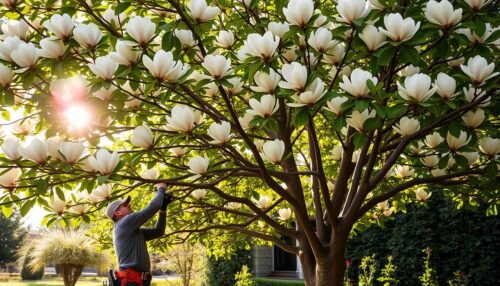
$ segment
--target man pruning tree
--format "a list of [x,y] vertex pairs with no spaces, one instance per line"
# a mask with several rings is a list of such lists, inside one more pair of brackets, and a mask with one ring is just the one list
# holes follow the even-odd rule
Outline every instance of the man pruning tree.
[[[110,203],[106,210],[106,215],[114,221],[113,240],[114,247],[118,262],[119,269],[114,273],[116,278],[111,277],[115,286],[130,286],[134,285],[147,286],[151,285],[150,262],[149,255],[147,249],[146,241],[161,237],[165,234],[166,220],[166,209],[168,205],[172,200],[172,195],[165,192],[166,184],[160,182],[157,187],[158,192],[148,206],[138,212],[134,212],[130,204],[130,196],[122,200],[117,200]],[[157,213],[159,211],[159,216],[155,228],[142,228],[141,226]]]

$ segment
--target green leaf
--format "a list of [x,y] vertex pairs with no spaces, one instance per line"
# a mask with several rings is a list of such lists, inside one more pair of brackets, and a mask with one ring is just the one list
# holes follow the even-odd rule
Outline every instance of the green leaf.
[[413,47],[404,45],[400,47],[400,54],[399,52],[400,57],[400,61],[403,63],[410,63],[413,65],[417,66],[420,60],[420,56],[419,52]]
[[130,7],[131,3],[129,2],[123,2],[119,3],[116,7],[114,12],[116,14],[114,15],[118,15],[126,10]]
[[356,110],[358,110],[360,112],[365,111],[363,110],[367,109],[370,104],[370,101],[368,100],[356,100],[355,103]]
[[14,209],[13,208],[13,204],[11,203],[7,203],[9,204],[2,205],[2,212],[5,217],[8,218],[12,215]]
[[307,108],[300,108],[298,112],[296,112],[293,122],[293,125],[297,127],[300,126],[305,125],[309,120],[309,112]]
[[394,55],[395,51],[395,48],[389,45],[387,45],[387,46],[381,49],[378,58],[378,63],[379,65],[384,66],[388,65]]
[[389,107],[386,108],[387,114],[387,116],[391,119],[393,119],[399,117],[404,114],[407,110],[407,106],[405,105],[398,105]]
[[366,135],[361,133],[359,133],[354,136],[353,141],[355,148],[358,149],[362,147],[363,145],[368,139]]
[[25,216],[31,209],[35,203],[35,201],[33,198],[32,200],[28,200],[24,202],[20,209],[20,214],[23,216]]

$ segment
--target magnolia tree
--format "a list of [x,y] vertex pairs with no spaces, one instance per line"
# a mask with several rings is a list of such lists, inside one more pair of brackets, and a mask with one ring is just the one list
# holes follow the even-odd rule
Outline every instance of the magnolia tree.
[[[389,215],[410,200],[428,201],[431,186],[437,185],[463,204],[489,203],[494,214],[498,204],[499,102],[497,97],[498,17],[489,0],[437,1],[354,0],[322,1],[302,0],[276,1],[128,1],[113,4],[94,0],[80,1],[1,0],[2,34],[0,45],[0,75],[2,112],[1,207],[6,215],[16,206],[24,213],[37,204],[51,211],[44,219],[45,224],[93,221],[110,200],[129,194],[142,198],[153,192],[151,183],[166,181],[177,200],[170,208],[171,237],[184,241],[202,234],[239,233],[275,244],[300,258],[306,285],[341,285],[345,270],[344,253],[349,234],[356,228]],[[296,241],[293,246],[283,242],[284,235]]]

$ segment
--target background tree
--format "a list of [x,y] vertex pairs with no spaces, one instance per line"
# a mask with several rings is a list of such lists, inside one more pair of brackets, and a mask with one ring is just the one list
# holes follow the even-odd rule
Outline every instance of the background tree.
[[85,236],[85,231],[81,230],[69,230],[55,229],[45,233],[33,243],[34,247],[29,249],[25,256],[29,258],[29,266],[35,271],[42,269],[46,264],[51,263],[58,265],[60,273],[63,278],[64,286],[74,286],[81,274],[83,268],[87,266],[93,266],[104,272],[111,264],[111,257],[105,252],[97,252],[90,239]]
[[[167,181],[178,200],[170,209],[172,230],[168,237],[182,241],[199,239],[214,249],[218,242],[206,236],[240,233],[271,243],[299,256],[307,285],[341,285],[345,270],[344,253],[350,231],[380,216],[389,216],[421,186],[440,185],[465,204],[490,203],[489,213],[496,213],[498,202],[498,133],[497,62],[498,17],[489,1],[448,2],[392,0],[286,1],[188,1],[121,1],[117,6],[92,1],[47,1],[2,1],[2,15],[11,19],[1,28],[5,35],[0,47],[3,118],[8,121],[2,145],[2,209],[17,205],[26,210],[37,203],[52,211],[44,223],[76,224],[91,221],[108,200],[130,194],[143,200],[154,182]],[[296,247],[283,242],[282,235],[297,241]],[[419,199],[427,199],[427,189],[418,189]]]
[[171,271],[180,275],[181,285],[185,286],[194,285],[201,285],[205,274],[204,274],[206,267],[206,254],[204,248],[201,244],[193,245],[186,243],[184,244],[176,245],[166,253],[167,260],[165,262],[161,267],[161,271]]
[[16,254],[20,247],[21,247],[26,235],[26,230],[21,227],[20,216],[16,214],[7,218],[0,212],[0,229],[2,230],[0,233],[0,265],[4,266],[9,263],[16,262]]

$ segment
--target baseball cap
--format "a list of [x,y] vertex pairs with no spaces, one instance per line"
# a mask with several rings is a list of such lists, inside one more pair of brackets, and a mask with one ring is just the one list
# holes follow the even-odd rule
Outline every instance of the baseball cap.
[[125,203],[129,203],[130,201],[130,196],[127,197],[127,198],[120,200],[116,200],[110,203],[106,209],[106,214],[108,218],[113,219],[114,214],[115,212],[120,206],[121,205]]

